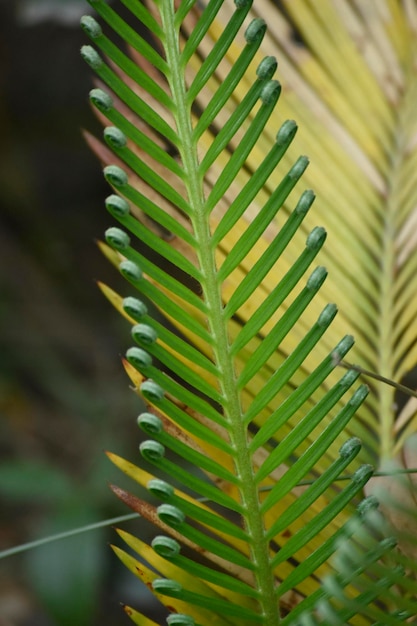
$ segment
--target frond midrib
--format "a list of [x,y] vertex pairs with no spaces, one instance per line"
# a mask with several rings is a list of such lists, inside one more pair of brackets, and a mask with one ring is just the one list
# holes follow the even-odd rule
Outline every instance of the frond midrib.
[[170,71],[169,79],[179,140],[178,146],[185,173],[184,179],[191,209],[190,213],[201,275],[202,290],[208,311],[207,319],[208,327],[213,339],[213,359],[219,373],[218,380],[221,393],[223,397],[223,408],[229,424],[228,430],[231,444],[235,452],[234,459],[236,474],[239,480],[240,499],[245,510],[245,527],[251,541],[250,547],[252,558],[256,566],[255,576],[261,610],[265,626],[276,626],[281,623],[274,591],[274,578],[269,559],[269,543],[265,537],[263,517],[260,505],[240,399],[233,358],[229,341],[227,321],[224,310],[211,234],[205,195],[199,169],[197,150],[193,136],[193,131],[181,56],[178,43],[178,34],[172,2],[163,2],[160,7],[161,17],[166,38],[166,46],[165,50]]
[[[381,269],[378,297],[376,309],[379,339],[376,357],[376,371],[390,380],[397,380],[397,370],[398,366],[396,354],[397,335],[396,303],[398,299],[397,254],[398,256],[397,240],[401,227],[400,221],[403,183],[403,171],[407,158],[407,148],[410,138],[410,107],[416,107],[410,95],[415,77],[413,66],[414,51],[411,51],[409,65],[404,71],[404,91],[400,102],[396,104],[396,113],[386,176],[386,194],[381,232],[381,245],[380,249]],[[380,445],[379,456],[382,461],[394,457],[396,440],[394,435],[395,411],[393,404],[393,389],[381,384],[378,396],[378,411],[380,418]]]

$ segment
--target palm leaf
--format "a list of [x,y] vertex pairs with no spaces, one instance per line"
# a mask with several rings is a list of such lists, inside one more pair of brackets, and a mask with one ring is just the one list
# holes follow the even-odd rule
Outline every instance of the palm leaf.
[[[415,2],[367,2],[330,1],[313,3],[302,0],[284,1],[282,10],[263,0],[253,6],[252,15],[266,15],[277,26],[267,33],[261,47],[263,53],[276,55],[280,62],[280,79],[282,83],[281,112],[297,118],[307,129],[297,137],[296,151],[310,155],[312,164],[304,175],[305,182],[313,187],[320,198],[313,215],[329,232],[329,241],[321,253],[321,262],[331,271],[332,281],[322,288],[316,300],[318,305],[328,301],[337,301],[341,311],[332,328],[339,334],[353,333],[358,340],[353,357],[358,364],[392,380],[401,381],[415,366],[417,359],[416,333],[413,322],[416,305],[416,239],[414,235],[416,188],[413,180],[416,155],[416,117],[415,112],[417,7]],[[363,438],[368,461],[394,457],[401,449],[407,437],[415,431],[415,411],[397,425],[393,390],[383,385],[375,385],[374,391],[351,423],[351,430]],[[273,189],[284,173],[289,161],[285,158],[270,177],[267,186]],[[242,307],[241,316],[245,322],[253,314],[249,307]],[[254,172],[258,155],[247,161],[247,169]],[[270,141],[266,131],[261,153],[266,154]],[[243,187],[248,174],[244,172],[237,177]]]
[[[103,286],[111,302],[131,321],[135,345],[126,352],[126,370],[149,407],[137,420],[147,437],[140,445],[141,454],[156,470],[152,475],[111,454],[112,461],[163,503],[150,504],[115,486],[119,498],[165,533],[156,537],[151,547],[124,533],[123,538],[140,560],[117,548],[118,555],[172,612],[169,623],[184,624],[295,624],[329,596],[319,582],[330,568],[329,560],[343,536],[350,536],[351,515],[363,526],[353,507],[373,469],[354,460],[360,451],[360,440],[345,435],[361,435],[367,458],[376,458],[377,400],[372,400],[353,418],[368,394],[364,385],[349,394],[359,375],[355,370],[343,373],[337,365],[354,343],[344,331],[354,329],[364,341],[366,355],[379,334],[369,332],[379,291],[374,289],[378,235],[370,217],[355,216],[355,228],[373,247],[355,255],[347,273],[343,254],[347,248],[352,256],[353,232],[342,218],[338,231],[329,219],[335,242],[324,252],[325,229],[313,227],[308,214],[315,194],[304,190],[297,200],[290,194],[299,180],[333,184],[319,216],[344,188],[341,165],[358,156],[363,176],[349,198],[351,202],[360,189],[368,206],[374,208],[383,189],[382,164],[375,165],[364,147],[376,153],[378,131],[388,140],[389,108],[382,103],[370,127],[374,141],[359,141],[367,128],[357,119],[345,130],[337,116],[350,106],[338,107],[322,135],[326,156],[335,160],[335,176],[324,178],[316,168],[309,176],[306,158],[292,155],[296,124],[285,120],[278,129],[276,107],[282,88],[273,78],[275,47],[282,51],[284,81],[293,78],[302,91],[282,96],[282,115],[291,110],[309,123],[311,132],[294,144],[319,157],[317,113],[327,110],[312,89],[327,84],[329,97],[341,102],[345,84],[319,65],[323,59],[305,34],[307,47],[297,54],[286,29],[281,43],[265,33],[265,24],[246,1],[230,4],[211,0],[200,16],[189,1],[175,6],[165,0],[149,9],[130,0],[123,3],[158,40],[154,50],[103,1],[91,1],[104,21],[131,46],[134,61],[117,47],[92,17],[84,18],[81,25],[108,61],[87,45],[81,52],[104,86],[91,91],[91,100],[107,127],[103,135],[108,148],[88,138],[105,166],[104,175],[114,191],[105,206],[126,230],[110,227],[104,252],[141,296],[123,298]],[[361,296],[340,317],[328,302],[337,291],[345,304],[347,277]],[[299,0],[302,22],[315,19],[313,32],[321,36],[322,14]],[[183,334],[177,334],[150,316],[143,298],[159,308]],[[335,268],[336,286],[325,290],[326,269],[312,266],[318,254]],[[384,591],[398,582],[395,577],[355,602],[382,602]],[[336,580],[348,600],[355,594],[356,572]],[[354,476],[343,488],[337,482],[348,469]],[[148,619],[128,609],[136,623],[150,624]],[[366,312],[364,326],[359,329],[355,310]],[[362,61],[357,54],[355,69],[363,81],[368,74],[357,66]],[[356,624],[369,623],[355,605]],[[242,26],[251,11],[254,15],[241,40]],[[132,246],[126,229],[141,243],[138,251]],[[311,86],[301,75],[311,66]],[[299,65],[286,64],[292,50]],[[358,568],[367,573],[363,551]],[[385,552],[375,548],[375,562]],[[285,17],[277,12],[278,23],[285,25]],[[362,278],[362,263],[370,266]],[[350,163],[350,177],[358,165]],[[357,132],[356,144],[348,134]],[[192,554],[183,556],[181,545]]]

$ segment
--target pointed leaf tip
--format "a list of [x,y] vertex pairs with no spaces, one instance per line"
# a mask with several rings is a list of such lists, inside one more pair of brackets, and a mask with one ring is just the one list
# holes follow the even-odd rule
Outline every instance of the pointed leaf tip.
[[[142,514],[143,510],[143,503],[135,496],[131,494],[125,490],[113,484],[109,484],[109,487],[114,494],[125,504],[134,511],[140,515]],[[148,507],[151,505],[144,505]]]

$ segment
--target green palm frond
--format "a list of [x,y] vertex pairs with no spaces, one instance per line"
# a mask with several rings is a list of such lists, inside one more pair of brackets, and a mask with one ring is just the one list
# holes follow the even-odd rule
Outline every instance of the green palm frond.
[[[396,453],[404,437],[394,431],[391,390],[378,390],[366,401],[367,388],[356,384],[359,372],[337,367],[353,345],[352,330],[362,341],[354,359],[387,376],[399,379],[413,361],[414,340],[408,334],[413,293],[404,289],[400,307],[393,301],[394,275],[409,277],[415,255],[404,260],[404,275],[391,254],[414,196],[412,187],[401,182],[397,197],[390,195],[404,172],[390,161],[406,160],[404,152],[390,153],[391,144],[400,137],[390,105],[393,92],[374,71],[376,50],[360,56],[350,31],[371,18],[343,1],[347,17],[338,13],[334,3],[285,2],[286,16],[270,4],[211,0],[202,11],[186,0],[178,5],[162,0],[148,8],[132,0],[123,0],[134,26],[130,26],[103,0],[90,0],[106,25],[104,31],[91,16],[81,22],[95,47],[83,46],[82,55],[100,78],[100,86],[91,91],[91,101],[105,125],[104,144],[88,138],[103,163],[105,178],[114,189],[105,206],[123,228],[109,227],[102,249],[141,297],[122,297],[103,285],[104,294],[131,323],[134,345],[126,353],[125,369],[149,408],[137,418],[144,435],[139,452],[155,469],[154,475],[112,454],[110,459],[152,495],[152,504],[114,486],[115,494],[159,529],[151,547],[128,533],[120,533],[130,552],[114,548],[123,562],[152,590],[170,612],[169,624],[306,624],[333,614],[361,626],[382,612],[407,618],[416,614],[415,602],[406,595],[416,588],[412,575],[403,593],[387,592],[399,586],[399,570],[380,584],[364,584],[362,577],[373,581],[386,559],[395,559],[392,541],[372,536],[375,529],[355,507],[373,471],[365,462]],[[408,3],[411,27],[398,10],[394,18],[405,30],[391,45],[402,52],[401,67],[411,73],[413,2]],[[342,552],[353,545],[358,557],[328,580],[333,568],[331,558],[340,543]],[[342,42],[339,73],[331,70],[328,53],[332,41]],[[361,83],[371,112],[367,123],[355,110]],[[300,179],[322,193],[313,219],[308,212],[316,196],[308,188],[292,194]],[[401,343],[380,344],[397,314]],[[180,333],[154,319],[149,302],[173,322]],[[154,622],[127,607],[134,623],[150,626]],[[113,31],[131,47],[130,56],[113,43]],[[405,96],[401,120],[411,123],[410,99]],[[371,559],[361,547],[365,534],[372,543]],[[302,139],[292,118],[300,119],[308,130]],[[278,55],[283,86],[274,79]],[[280,26],[269,33],[261,16]],[[323,265],[316,266],[316,257],[332,270],[331,285]],[[143,36],[144,26],[153,34],[154,47]],[[323,246],[327,234],[317,220],[332,233],[332,242]],[[311,154],[317,163],[308,169],[308,159],[298,154]],[[294,41],[294,27],[303,37],[303,46]],[[389,355],[394,361],[391,371],[383,366]],[[338,314],[333,301],[342,302],[343,312]],[[348,50],[353,56],[350,65],[343,59]],[[377,12],[384,27],[387,13]],[[327,29],[326,15],[336,21]],[[402,432],[410,433],[412,418]],[[393,218],[395,204],[401,215]]]

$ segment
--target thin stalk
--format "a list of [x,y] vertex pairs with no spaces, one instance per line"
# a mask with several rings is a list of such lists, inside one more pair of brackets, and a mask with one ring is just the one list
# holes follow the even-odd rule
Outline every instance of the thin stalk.
[[0,551],[0,559],[8,557],[43,546],[49,543],[62,540],[73,536],[94,530],[134,519],[140,516],[136,513],[129,514],[107,519],[80,527],[75,528],[25,543]]
[[369,370],[365,369],[358,365],[351,364],[343,360],[338,360],[336,357],[335,364],[346,369],[356,371],[360,373],[361,375],[372,378],[387,385],[388,385],[405,394],[417,398],[417,391],[410,388],[378,374]]
[[233,359],[231,352],[219,281],[202,180],[199,174],[197,147],[194,142],[192,123],[180,53],[178,31],[175,25],[174,6],[172,0],[163,0],[160,4],[160,12],[166,38],[166,56],[170,72],[170,85],[174,106],[174,111],[180,143],[179,148],[185,174],[184,180],[187,189],[195,240],[198,242],[197,251],[202,278],[201,282],[208,311],[209,330],[213,337],[213,356],[219,372],[219,381],[224,402],[223,407],[230,426],[229,433],[231,444],[235,452],[235,470],[240,482],[240,491],[242,503],[246,510],[246,529],[251,538],[251,547],[252,558],[256,566],[255,573],[257,588],[261,595],[260,606],[264,626],[276,626],[281,622],[274,594],[274,580],[269,561],[269,544],[265,536],[262,514],[248,446],[247,433],[243,422],[241,405]]

